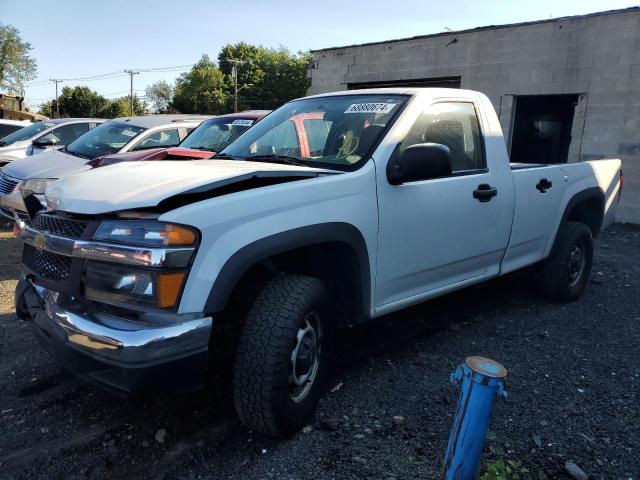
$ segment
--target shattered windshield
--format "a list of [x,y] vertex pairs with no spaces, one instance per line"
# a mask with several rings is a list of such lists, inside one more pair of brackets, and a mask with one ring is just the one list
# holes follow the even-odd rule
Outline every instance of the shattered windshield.
[[254,161],[275,161],[344,170],[349,170],[365,159],[370,150],[402,108],[408,97],[401,95],[347,95],[312,98],[293,101],[279,108],[223,150],[220,155]]

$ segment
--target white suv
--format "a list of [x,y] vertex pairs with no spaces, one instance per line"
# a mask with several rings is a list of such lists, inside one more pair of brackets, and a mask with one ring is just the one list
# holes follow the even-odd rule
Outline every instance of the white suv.
[[63,119],[57,119],[34,123],[13,132],[0,139],[0,166],[24,157],[38,154],[56,148],[62,147],[72,142],[80,136],[99,124],[107,120],[102,119],[86,118],[67,118]]

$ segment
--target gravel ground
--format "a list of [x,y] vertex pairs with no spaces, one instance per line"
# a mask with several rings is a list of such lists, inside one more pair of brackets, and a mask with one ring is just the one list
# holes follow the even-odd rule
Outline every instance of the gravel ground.
[[28,324],[14,318],[11,296],[17,275],[18,248],[8,231],[0,232],[0,478],[121,478],[342,479],[346,478],[407,479],[438,478],[458,393],[448,385],[449,374],[467,355],[482,354],[502,362],[509,370],[509,399],[497,401],[484,456],[485,462],[516,460],[529,470],[530,478],[565,478],[562,465],[571,460],[595,479],[640,479],[640,363],[637,356],[640,337],[640,228],[617,225],[598,239],[592,280],[582,300],[564,305],[547,303],[532,291],[522,273],[440,299],[341,333],[335,377],[311,424],[291,440],[276,441],[245,430],[234,417],[224,365],[207,391],[163,396],[144,401],[122,401],[84,384],[60,370],[40,348]]

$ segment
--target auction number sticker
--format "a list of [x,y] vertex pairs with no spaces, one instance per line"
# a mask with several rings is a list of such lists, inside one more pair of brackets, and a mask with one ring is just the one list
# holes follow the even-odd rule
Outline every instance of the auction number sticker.
[[238,120],[234,120],[232,123],[233,126],[250,126],[253,124],[253,120],[247,119],[236,119]]
[[136,132],[135,132],[131,130],[126,129],[121,132],[121,133],[126,136],[129,137],[133,137],[137,135]]
[[361,103],[359,104],[354,104],[350,105],[344,113],[366,113],[385,114],[390,112],[397,104],[395,103]]

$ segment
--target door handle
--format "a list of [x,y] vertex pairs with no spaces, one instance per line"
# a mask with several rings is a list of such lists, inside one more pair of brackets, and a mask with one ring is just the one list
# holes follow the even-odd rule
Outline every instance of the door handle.
[[480,184],[477,189],[473,191],[473,197],[479,201],[484,203],[490,201],[492,197],[495,197],[498,192],[496,187],[492,187],[488,184]]
[[541,193],[545,193],[546,192],[552,187],[552,182],[545,178],[543,178],[537,183],[536,187]]

